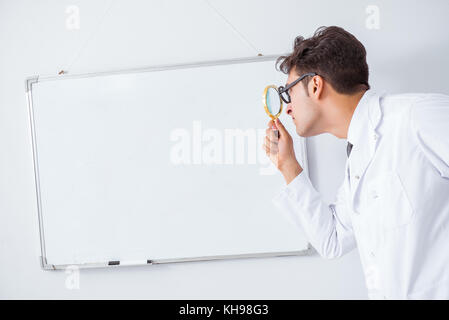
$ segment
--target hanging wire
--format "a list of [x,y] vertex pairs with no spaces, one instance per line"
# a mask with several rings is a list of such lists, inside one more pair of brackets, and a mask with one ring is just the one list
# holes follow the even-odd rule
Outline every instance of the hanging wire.
[[108,15],[116,1],[117,0],[111,0],[108,7],[106,9],[101,16],[96,27],[87,38],[78,51],[75,56],[72,60],[67,66],[66,69],[61,70],[58,74],[63,74],[68,72],[73,67],[74,63],[78,61],[81,55],[90,42],[98,32],[100,29],[107,15]]
[[250,47],[260,56],[262,56],[262,55],[256,47],[239,31],[224,15],[219,12],[217,8],[212,5],[209,1],[210,0],[204,0],[205,3],[219,16],[220,16],[225,23],[232,28],[235,33]]
[[[111,0],[110,4],[103,13],[99,20],[99,21],[96,27],[91,33],[86,40],[82,45],[72,60],[67,66],[66,68],[61,70],[58,74],[63,74],[67,73],[78,60],[88,45],[100,29],[106,17],[110,12],[112,8],[116,1],[117,0]],[[211,4],[208,0],[204,0],[205,3],[226,23],[247,45],[255,51],[258,56],[263,56],[256,47],[235,27],[224,15],[220,13],[216,7]]]

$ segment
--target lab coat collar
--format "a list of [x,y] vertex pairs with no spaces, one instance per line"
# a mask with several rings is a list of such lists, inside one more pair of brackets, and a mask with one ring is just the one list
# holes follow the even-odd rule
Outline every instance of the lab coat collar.
[[[364,177],[365,172],[373,157],[380,139],[377,129],[381,121],[382,115],[380,105],[380,95],[374,92],[367,91],[360,100],[353,114],[348,131],[348,141],[353,144],[351,154],[347,162],[350,167],[351,175],[356,178],[351,184],[351,197],[353,209],[357,208],[356,197],[360,184]],[[350,180],[348,175],[348,180]]]
[[379,102],[379,95],[374,92],[368,90],[364,94],[360,100],[354,112],[349,125],[347,137],[347,141],[356,146],[360,146],[361,139],[367,131],[365,130],[370,130],[375,131],[379,123],[381,116]]

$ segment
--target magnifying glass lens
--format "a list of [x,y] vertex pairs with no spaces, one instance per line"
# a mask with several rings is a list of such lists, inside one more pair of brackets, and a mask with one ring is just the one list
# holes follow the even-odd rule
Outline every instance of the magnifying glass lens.
[[267,90],[266,99],[266,105],[268,109],[268,110],[273,116],[279,113],[279,112],[281,108],[281,104],[279,95],[276,89],[274,88],[270,88]]

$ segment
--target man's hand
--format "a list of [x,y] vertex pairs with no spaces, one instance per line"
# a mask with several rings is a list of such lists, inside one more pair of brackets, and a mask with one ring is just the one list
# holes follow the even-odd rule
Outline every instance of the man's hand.
[[273,163],[282,173],[287,184],[289,184],[294,178],[300,174],[303,170],[299,164],[296,158],[293,145],[293,139],[277,117],[276,122],[272,120],[269,121],[264,144],[263,147],[267,155]]

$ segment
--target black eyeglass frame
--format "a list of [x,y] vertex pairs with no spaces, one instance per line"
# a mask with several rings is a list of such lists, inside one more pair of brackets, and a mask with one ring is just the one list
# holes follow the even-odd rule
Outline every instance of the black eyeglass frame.
[[[309,73],[307,73],[301,76],[297,79],[285,87],[284,86],[280,86],[278,89],[278,93],[281,99],[287,104],[291,102],[291,98],[289,93],[288,92],[291,88],[305,78],[309,76],[316,76],[317,74],[318,73],[311,72]],[[288,98],[284,98],[283,96],[283,93],[285,93],[287,97]]]

